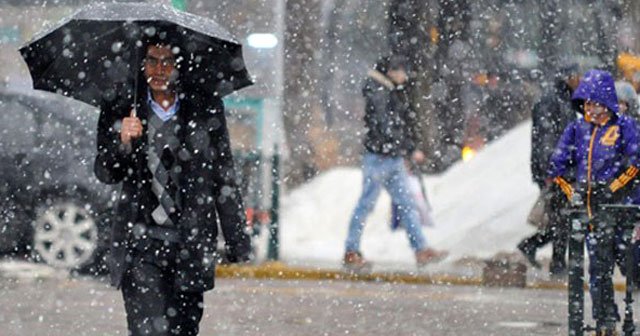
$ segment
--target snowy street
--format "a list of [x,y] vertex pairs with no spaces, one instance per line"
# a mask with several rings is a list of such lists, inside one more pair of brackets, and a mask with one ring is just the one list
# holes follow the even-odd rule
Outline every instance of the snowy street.
[[[457,286],[401,285],[396,284],[331,281],[293,281],[217,279],[217,289],[205,295],[205,315],[201,324],[201,335],[432,335],[562,335],[566,329],[566,293],[558,290],[505,289]],[[0,277],[0,322],[3,336],[40,335],[126,335],[125,318],[120,293],[103,282],[87,279],[72,279],[43,274],[40,281]]]
[[384,0],[0,0],[0,336],[337,335],[517,336],[550,335],[589,336],[640,335],[640,0]]

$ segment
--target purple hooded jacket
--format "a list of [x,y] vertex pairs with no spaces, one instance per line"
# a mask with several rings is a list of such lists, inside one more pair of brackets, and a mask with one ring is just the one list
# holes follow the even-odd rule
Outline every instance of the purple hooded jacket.
[[562,135],[550,160],[548,176],[552,178],[564,176],[570,169],[575,169],[576,186],[573,188],[587,194],[582,199],[589,199],[590,186],[608,186],[617,178],[624,174],[630,166],[639,167],[639,148],[638,127],[632,118],[619,114],[617,97],[613,78],[609,72],[598,70],[590,70],[584,76],[574,93],[572,99],[579,102],[590,101],[598,103],[606,107],[612,114],[611,118],[603,125],[597,125],[580,118],[569,124]]

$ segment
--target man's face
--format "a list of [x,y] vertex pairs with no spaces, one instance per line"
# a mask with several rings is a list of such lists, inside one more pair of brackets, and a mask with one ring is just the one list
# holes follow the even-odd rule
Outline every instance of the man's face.
[[572,89],[570,90],[575,90],[578,86],[580,82],[581,77],[578,75],[570,75],[566,80],[567,85]]
[[387,72],[387,76],[397,85],[401,85],[405,83],[408,79],[408,75],[404,69],[400,68],[401,69],[394,69],[390,70]]
[[159,45],[152,45],[148,47],[146,56],[144,60],[144,70],[145,78],[152,91],[167,91],[170,87],[177,77],[177,73],[174,54],[169,46]]

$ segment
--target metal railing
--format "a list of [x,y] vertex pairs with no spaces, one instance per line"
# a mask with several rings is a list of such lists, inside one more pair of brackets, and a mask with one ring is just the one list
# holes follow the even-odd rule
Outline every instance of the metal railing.
[[276,145],[272,157],[263,157],[260,153],[254,152],[243,153],[239,152],[234,153],[236,172],[236,183],[241,189],[245,204],[248,229],[252,237],[259,236],[266,225],[269,236],[267,250],[267,260],[279,260],[279,217],[280,195],[280,156]]

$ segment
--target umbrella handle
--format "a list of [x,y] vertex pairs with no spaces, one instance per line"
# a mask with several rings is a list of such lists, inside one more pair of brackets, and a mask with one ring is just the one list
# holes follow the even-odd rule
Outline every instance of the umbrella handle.
[[[131,117],[137,118],[138,90],[139,81],[138,79],[140,70],[138,66],[136,66],[134,81],[134,96],[133,107],[131,113]],[[137,47],[135,48],[136,52],[136,62],[140,61],[140,48]]]

